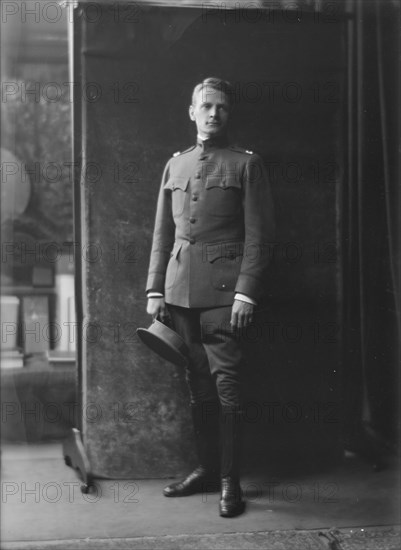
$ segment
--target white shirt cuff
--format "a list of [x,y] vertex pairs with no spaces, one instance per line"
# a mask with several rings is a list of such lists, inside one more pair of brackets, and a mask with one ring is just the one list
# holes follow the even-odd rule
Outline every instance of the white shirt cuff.
[[239,300],[244,302],[249,303],[253,305],[257,305],[257,302],[251,298],[245,295],[240,293],[236,293],[234,297],[234,299]]
[[[255,301],[251,298],[245,295],[240,293],[236,293],[234,299],[236,299],[253,305],[257,305],[256,301]],[[165,296],[161,293],[151,291],[147,293],[147,298],[154,298],[158,297],[161,298]]]

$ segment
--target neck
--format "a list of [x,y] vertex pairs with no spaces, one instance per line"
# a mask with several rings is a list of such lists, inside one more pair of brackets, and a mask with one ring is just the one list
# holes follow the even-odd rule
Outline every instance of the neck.
[[222,134],[211,136],[205,136],[201,134],[197,134],[197,141],[198,145],[211,145],[222,146],[227,144],[228,143],[228,139],[227,134]]

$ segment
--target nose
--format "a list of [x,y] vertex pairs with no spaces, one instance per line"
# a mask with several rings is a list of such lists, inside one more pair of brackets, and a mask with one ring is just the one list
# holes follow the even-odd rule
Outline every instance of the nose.
[[214,118],[217,118],[219,113],[218,108],[217,106],[212,106],[210,110],[210,116]]

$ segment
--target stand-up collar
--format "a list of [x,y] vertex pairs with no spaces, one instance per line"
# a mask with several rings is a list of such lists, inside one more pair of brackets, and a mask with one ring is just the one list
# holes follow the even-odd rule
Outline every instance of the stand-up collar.
[[198,136],[197,139],[197,146],[199,146],[202,150],[203,151],[208,151],[210,150],[224,147],[228,145],[228,139],[226,135],[221,135],[223,136],[218,136],[210,138],[203,140]]

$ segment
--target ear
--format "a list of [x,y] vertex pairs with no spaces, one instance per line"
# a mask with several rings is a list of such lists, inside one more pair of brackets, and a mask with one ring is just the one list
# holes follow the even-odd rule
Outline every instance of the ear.
[[192,121],[195,121],[194,109],[193,105],[190,105],[189,108],[189,116]]

